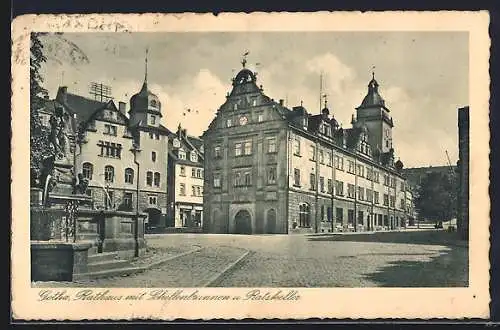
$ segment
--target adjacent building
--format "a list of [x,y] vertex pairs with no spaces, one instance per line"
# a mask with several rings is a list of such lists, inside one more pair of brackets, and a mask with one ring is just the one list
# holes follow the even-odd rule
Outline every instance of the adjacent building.
[[262,85],[258,86],[256,74],[247,68],[243,60],[243,69],[233,78],[232,89],[203,136],[205,149],[204,166],[205,172],[204,197],[204,231],[214,233],[276,233],[354,231],[393,229],[404,227],[408,219],[406,180],[402,174],[403,163],[395,160],[392,137],[393,121],[383,99],[378,91],[379,85],[373,76],[368,85],[368,92],[353,116],[351,127],[345,129],[336,121],[325,100],[324,108],[316,113],[310,113],[302,104],[289,109],[282,100],[277,102],[264,94]]
[[148,89],[147,72],[142,87],[139,92],[131,97],[127,116],[127,104],[119,101],[118,108],[113,100],[102,102],[68,92],[67,86],[59,87],[55,100],[46,100],[46,107],[40,111],[42,124],[50,125],[50,116],[59,108],[63,108],[76,118],[80,138],[74,151],[75,159],[75,171],[89,180],[89,188],[87,194],[93,197],[95,208],[113,209],[144,212],[148,214],[147,227],[166,227],[167,197],[168,130],[160,123],[162,116],[161,101]]
[[203,220],[203,204],[204,170],[203,166],[204,160],[204,155],[203,142],[200,138],[188,135],[186,130],[179,125],[176,133],[169,133],[168,180],[168,203],[169,207],[168,212],[168,222],[166,226],[180,228],[202,228]]

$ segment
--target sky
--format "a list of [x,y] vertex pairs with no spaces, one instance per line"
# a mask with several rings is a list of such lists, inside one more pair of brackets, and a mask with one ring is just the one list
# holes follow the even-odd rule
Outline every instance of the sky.
[[148,49],[148,85],[150,90],[158,96],[162,104],[163,124],[174,131],[180,123],[192,135],[201,135],[225,100],[225,96],[231,89],[231,80],[241,68],[242,54],[248,50],[247,67],[257,72],[257,84],[263,86],[264,93],[275,100],[283,99],[290,108],[303,102],[307,110],[314,114],[320,111],[320,76],[323,75],[323,93],[327,94],[330,111],[345,129],[350,127],[351,117],[367,92],[367,86],[373,71],[380,86],[379,90],[394,121],[393,142],[396,156],[408,167],[447,165],[446,149],[454,166],[458,158],[458,140],[457,109],[469,103],[469,77],[468,32],[205,32],[133,33],[87,33],[50,34],[41,37],[47,59],[42,68],[43,84],[53,99],[59,86],[68,86],[68,92],[90,97],[89,86],[92,81],[110,85],[115,102],[124,101],[129,108],[130,97],[139,91],[144,80],[146,49]]

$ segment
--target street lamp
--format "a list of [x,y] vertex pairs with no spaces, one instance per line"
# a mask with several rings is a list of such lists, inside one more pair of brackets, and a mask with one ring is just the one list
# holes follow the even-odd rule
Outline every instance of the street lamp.
[[135,243],[134,256],[137,257],[139,256],[138,228],[139,222],[138,220],[139,216],[139,184],[140,168],[140,164],[137,160],[137,154],[141,151],[136,143],[133,143],[132,149],[130,149],[134,156],[134,162],[137,166],[136,188],[136,210],[134,235]]

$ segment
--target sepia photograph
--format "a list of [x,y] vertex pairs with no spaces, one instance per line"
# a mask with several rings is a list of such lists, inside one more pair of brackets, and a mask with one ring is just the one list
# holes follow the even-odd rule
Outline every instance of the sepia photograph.
[[[242,300],[300,301],[298,288],[469,288],[471,281],[471,235],[469,230],[471,126],[470,119],[476,110],[471,99],[471,34],[463,30],[331,30],[123,31],[66,31],[29,31],[29,119],[29,183],[29,222],[29,288],[37,290],[38,301],[77,300],[120,300],[112,288],[141,288],[153,300],[203,300],[187,288],[246,288]],[[74,299],[66,290],[76,289]]]

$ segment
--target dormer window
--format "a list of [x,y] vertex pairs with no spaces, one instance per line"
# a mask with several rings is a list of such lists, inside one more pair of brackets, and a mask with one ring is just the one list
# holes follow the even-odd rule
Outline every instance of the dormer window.
[[157,107],[157,102],[155,100],[151,100],[150,102],[150,106],[153,107]]
[[178,154],[178,158],[184,160],[186,160],[186,154],[183,150],[179,150]]
[[173,141],[173,147],[175,148],[179,148],[180,146],[180,141],[176,138],[174,138]]
[[155,125],[156,123],[156,116],[152,115],[154,116],[150,116],[150,123],[151,125]]
[[226,125],[227,127],[231,127],[232,125],[232,120],[230,117],[228,120],[227,118]]
[[197,156],[195,152],[193,150],[190,154],[190,160],[193,162],[197,162]]

